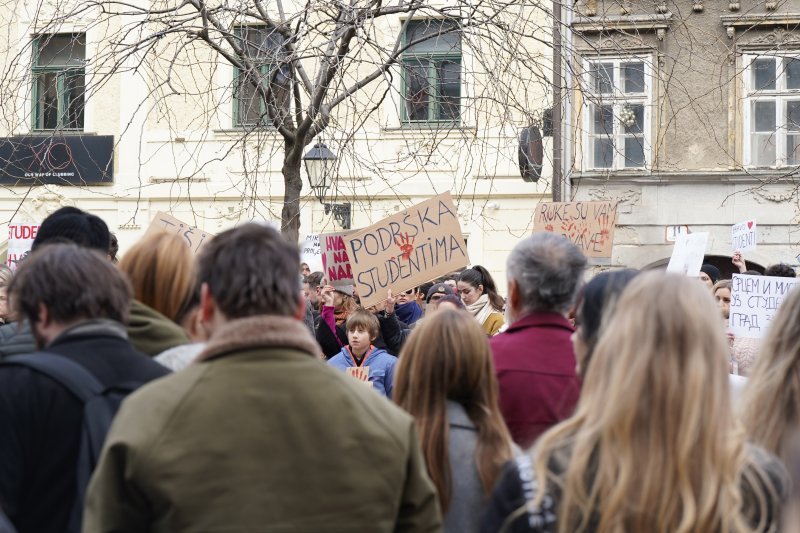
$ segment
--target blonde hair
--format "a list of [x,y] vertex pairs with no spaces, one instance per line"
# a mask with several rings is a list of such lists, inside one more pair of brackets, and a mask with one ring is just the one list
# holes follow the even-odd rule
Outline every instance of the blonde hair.
[[[719,313],[706,287],[687,277],[660,273],[644,273],[633,280],[618,301],[616,309],[596,347],[574,416],[543,435],[535,450],[535,465],[539,487],[557,487],[561,492],[558,514],[560,532],[591,530],[602,532],[636,531],[671,532],[751,531],[749,521],[757,517],[761,527],[768,519],[764,499],[758,489],[767,483],[751,482],[757,498],[755,513],[749,500],[744,517],[741,476],[751,479],[752,473],[744,445],[744,436],[733,418],[728,381],[726,341],[715,320]],[[546,493],[541,490],[534,503],[541,504]]]
[[446,412],[448,399],[460,403],[478,430],[478,438],[475,461],[485,494],[490,494],[502,466],[512,458],[511,438],[499,409],[498,390],[491,353],[486,336],[481,327],[470,314],[460,310],[443,309],[420,323],[404,347],[397,366],[393,400],[415,418],[429,474],[436,487],[442,510],[447,511],[452,494],[451,477],[448,449],[449,429]]
[[118,266],[129,278],[132,284],[135,299],[159,312],[172,320],[176,320],[184,302],[190,297],[194,283],[192,254],[185,242],[177,235],[165,233],[155,233],[146,236],[139,241],[124,255]]
[[800,290],[794,289],[783,302],[771,323],[743,396],[743,421],[750,438],[768,451],[785,458],[789,437],[800,428]]

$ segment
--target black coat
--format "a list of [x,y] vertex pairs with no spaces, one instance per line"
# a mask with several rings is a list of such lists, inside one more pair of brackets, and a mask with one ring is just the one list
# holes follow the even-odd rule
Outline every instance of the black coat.
[[[76,492],[76,468],[82,424],[83,404],[64,387],[47,377],[25,367],[0,365],[0,506],[20,533],[63,533],[66,529]],[[104,320],[95,331],[78,333],[68,331],[57,338],[45,351],[67,357],[85,367],[102,383],[108,386],[130,381],[149,381],[168,374],[169,370],[134,349],[131,343],[118,333],[124,326]]]
[[[407,336],[408,327],[401,323],[394,314],[389,316],[382,312],[377,315],[380,327],[380,332],[373,345],[384,350],[397,357]],[[349,343],[346,330],[343,325],[337,326],[335,335],[324,320],[318,319],[316,326],[316,338],[327,360],[341,351],[342,347]]]

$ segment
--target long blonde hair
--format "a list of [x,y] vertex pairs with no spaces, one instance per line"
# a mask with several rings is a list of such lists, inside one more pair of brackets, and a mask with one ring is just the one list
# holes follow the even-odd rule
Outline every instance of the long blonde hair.
[[144,237],[126,252],[118,266],[129,278],[133,287],[135,299],[159,312],[171,320],[175,321],[184,303],[190,297],[194,284],[193,261],[191,252],[185,241],[176,235],[165,233],[154,233]]
[[794,289],[783,302],[771,323],[750,378],[746,386],[742,400],[743,410],[743,419],[748,435],[753,441],[768,451],[785,458],[788,438],[800,428],[800,290]]
[[[751,516],[743,516],[740,482],[748,461],[744,446],[744,436],[733,418],[728,382],[727,347],[716,318],[719,313],[707,289],[695,279],[660,273],[645,273],[634,279],[619,299],[616,310],[598,341],[574,416],[544,433],[534,452],[538,486],[561,490],[558,513],[559,531],[715,532],[750,531]],[[541,490],[534,503],[541,504],[546,493]],[[756,514],[764,525],[768,512]],[[764,498],[758,498],[762,510]]]
[[447,511],[452,492],[448,448],[449,430],[446,412],[448,399],[457,402],[463,406],[468,416],[478,429],[478,438],[475,461],[485,494],[490,494],[502,466],[512,458],[511,438],[499,409],[498,390],[491,353],[485,333],[471,315],[461,310],[443,309],[421,322],[403,348],[396,372],[393,400],[415,418],[429,474],[437,489],[442,510]]

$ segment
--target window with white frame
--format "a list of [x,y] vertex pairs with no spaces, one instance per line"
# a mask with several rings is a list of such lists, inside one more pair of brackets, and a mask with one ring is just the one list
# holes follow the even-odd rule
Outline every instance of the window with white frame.
[[649,60],[643,57],[605,58],[585,61],[584,96],[586,108],[584,130],[586,168],[615,170],[644,168],[648,165],[649,153],[650,105],[652,87]]
[[[285,38],[275,29],[261,25],[244,25],[235,27],[235,34],[243,50],[243,57],[252,64],[252,70],[235,69],[234,98],[234,125],[243,127],[268,124],[272,124],[269,110],[273,115],[282,116],[288,112],[288,86],[290,70],[286,63]],[[268,108],[258,87],[262,85],[269,88],[269,105],[272,109]]]
[[753,167],[780,167],[800,164],[800,51],[793,55],[773,55],[767,56],[745,55],[744,60],[745,101],[744,106],[745,144],[745,165]]

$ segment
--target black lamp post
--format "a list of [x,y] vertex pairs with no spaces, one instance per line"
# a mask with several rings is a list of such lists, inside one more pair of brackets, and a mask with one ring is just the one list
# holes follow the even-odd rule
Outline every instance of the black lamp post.
[[325,214],[333,213],[333,217],[343,229],[350,229],[351,223],[351,203],[337,204],[328,204],[324,202],[325,195],[330,186],[328,178],[334,167],[337,157],[324,143],[316,143],[303,158],[311,187],[319,201],[324,206]]

